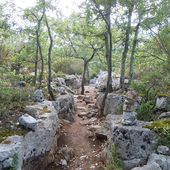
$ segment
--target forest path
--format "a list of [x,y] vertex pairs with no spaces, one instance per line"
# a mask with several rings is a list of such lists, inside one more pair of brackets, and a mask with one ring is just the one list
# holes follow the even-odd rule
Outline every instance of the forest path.
[[[63,125],[60,139],[58,144],[59,148],[66,147],[71,148],[73,151],[74,156],[69,162],[67,166],[62,166],[57,163],[51,165],[45,170],[61,170],[59,169],[66,170],[103,170],[102,165],[101,152],[102,148],[102,144],[100,141],[96,140],[94,134],[93,136],[89,130],[88,131],[89,126],[87,125],[82,124],[83,122],[87,123],[90,119],[82,117],[82,118],[78,116],[82,113],[88,113],[94,106],[96,94],[95,88],[94,87],[86,86],[85,89],[85,94],[84,96],[88,98],[90,97],[93,100],[89,103],[85,102],[82,98],[84,97],[80,95],[75,95],[76,112],[75,117],[75,121],[72,123],[63,123]],[[96,119],[92,124],[94,125],[98,125],[100,123],[99,120],[93,117],[91,120]]]

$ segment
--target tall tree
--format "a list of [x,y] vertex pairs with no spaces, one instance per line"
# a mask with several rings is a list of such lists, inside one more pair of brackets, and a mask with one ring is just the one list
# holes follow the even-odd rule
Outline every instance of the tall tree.
[[[112,86],[112,36],[111,19],[111,11],[112,5],[116,2],[109,0],[108,0],[104,2],[102,1],[92,0],[95,6],[95,10],[100,16],[103,20],[105,22],[106,30],[104,34],[105,44],[105,53],[107,64],[108,75],[107,80],[107,85],[105,93],[103,98],[101,114],[104,110],[105,104],[105,101],[107,97],[108,93],[112,92],[113,91]],[[102,5],[104,9],[101,8]]]
[[122,54],[121,63],[120,81],[120,87],[123,92],[125,89],[125,69],[126,61],[128,53],[129,45],[129,39],[131,31],[131,25],[132,17],[132,13],[134,8],[134,4],[131,0],[130,3],[129,1],[127,5],[128,9],[128,14],[127,18],[128,20],[125,34],[124,49]]

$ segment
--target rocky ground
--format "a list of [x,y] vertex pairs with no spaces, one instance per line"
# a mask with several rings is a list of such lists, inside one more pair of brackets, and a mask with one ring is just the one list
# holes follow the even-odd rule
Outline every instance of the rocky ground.
[[93,169],[98,170],[103,169],[102,150],[102,146],[104,145],[103,141],[96,139],[94,132],[95,128],[99,127],[100,122],[96,115],[97,115],[94,104],[95,102],[95,97],[96,95],[95,88],[87,86],[86,89],[85,94],[84,96],[78,95],[80,96],[75,96],[76,108],[75,119],[73,123],[71,123],[67,121],[63,121],[62,123],[63,127],[62,126],[61,136],[58,143],[59,151],[56,155],[55,162],[54,162],[47,167],[46,170],[66,169],[69,170],[88,170]]

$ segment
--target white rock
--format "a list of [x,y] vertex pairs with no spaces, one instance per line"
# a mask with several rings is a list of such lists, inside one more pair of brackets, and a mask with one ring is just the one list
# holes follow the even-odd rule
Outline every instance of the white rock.
[[157,152],[161,154],[166,155],[170,154],[170,149],[166,146],[161,146],[163,145],[159,146],[158,145]]
[[61,159],[60,162],[61,165],[63,166],[67,166],[67,161],[65,159]]
[[156,108],[159,109],[166,109],[167,105],[167,97],[158,97],[156,101]]
[[19,124],[26,127],[27,128],[34,130],[35,130],[36,126],[38,122],[36,119],[31,116],[27,114],[25,114],[20,117],[19,118]]

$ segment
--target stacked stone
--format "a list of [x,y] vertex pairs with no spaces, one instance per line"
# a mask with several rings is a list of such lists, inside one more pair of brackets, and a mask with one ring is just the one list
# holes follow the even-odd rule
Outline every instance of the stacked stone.
[[137,96],[135,92],[134,91],[131,91],[127,92],[127,93],[123,106],[123,111],[122,124],[125,125],[131,126],[135,124],[136,124],[136,117],[137,113],[135,112],[136,108],[136,104]]

